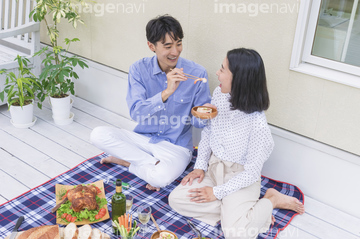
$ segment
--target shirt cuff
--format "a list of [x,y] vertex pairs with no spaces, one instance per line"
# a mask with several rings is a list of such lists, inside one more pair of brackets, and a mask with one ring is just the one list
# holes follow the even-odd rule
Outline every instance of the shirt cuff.
[[214,186],[213,189],[214,196],[219,200],[223,200],[221,199],[226,196],[225,193],[221,187],[222,186]]
[[153,106],[153,113],[154,113],[161,110],[165,108],[165,105],[163,101],[162,102],[161,92],[159,92],[159,93],[152,97],[151,99],[151,103]]
[[198,128],[203,128],[208,124],[209,120],[207,119],[203,119],[197,118],[193,116],[192,117],[191,121],[192,120],[191,124],[195,127]]
[[200,169],[204,171],[205,172],[206,172],[208,167],[206,167],[208,166],[203,164],[205,163],[196,163],[194,167],[194,169]]

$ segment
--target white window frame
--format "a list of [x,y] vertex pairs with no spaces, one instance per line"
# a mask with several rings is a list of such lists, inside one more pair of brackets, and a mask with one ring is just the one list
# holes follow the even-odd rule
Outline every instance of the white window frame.
[[300,6],[294,41],[290,67],[290,69],[296,71],[332,81],[358,88],[360,88],[360,67],[355,66],[311,55],[312,46],[314,40],[318,17],[321,4],[321,0],[304,0],[300,2]]

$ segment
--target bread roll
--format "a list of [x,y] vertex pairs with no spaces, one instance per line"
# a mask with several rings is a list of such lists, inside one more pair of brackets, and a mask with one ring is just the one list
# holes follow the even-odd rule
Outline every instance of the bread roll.
[[26,231],[20,234],[17,238],[18,239],[60,239],[59,231],[59,227],[57,225],[53,225],[51,226],[42,226],[33,228]]

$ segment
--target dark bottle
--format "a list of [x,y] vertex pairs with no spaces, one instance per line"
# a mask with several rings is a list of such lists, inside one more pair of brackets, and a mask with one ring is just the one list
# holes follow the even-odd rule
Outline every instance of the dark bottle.
[[[126,213],[126,198],[124,194],[122,192],[122,181],[121,179],[117,179],[116,182],[116,191],[114,195],[112,197],[112,221],[116,220],[118,223],[118,218]],[[113,227],[113,231],[116,235],[120,235],[113,221],[112,223]]]

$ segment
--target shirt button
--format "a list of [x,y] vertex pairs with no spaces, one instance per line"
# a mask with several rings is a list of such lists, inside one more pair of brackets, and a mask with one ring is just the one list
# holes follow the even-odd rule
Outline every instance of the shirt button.
[[160,136],[160,134],[156,134],[159,136]]
[[167,81],[164,82],[167,83]]
[[162,133],[162,131],[159,132]]
[[158,106],[158,108],[161,108],[161,106]]
[[183,102],[183,99],[181,99],[181,102]]
[[166,110],[166,108],[163,109]]

